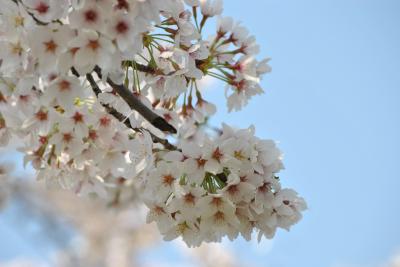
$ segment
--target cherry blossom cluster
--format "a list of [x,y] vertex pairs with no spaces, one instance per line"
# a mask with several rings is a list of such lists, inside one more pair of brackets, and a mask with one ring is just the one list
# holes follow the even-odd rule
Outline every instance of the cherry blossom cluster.
[[[111,209],[100,199],[78,197],[72,192],[64,190],[46,190],[45,186],[30,179],[22,179],[14,176],[12,164],[0,161],[0,216],[2,211],[11,207],[18,207],[18,222],[14,225],[19,232],[34,221],[38,228],[34,231],[42,238],[44,242],[53,241],[58,250],[53,253],[48,266],[67,267],[96,267],[100,266],[109,267],[113,266],[124,267],[157,265],[158,264],[140,260],[143,252],[147,253],[157,246],[161,240],[155,224],[146,224],[146,209],[139,199],[135,198],[116,209]],[[176,253],[187,258],[193,258],[193,263],[189,266],[213,266],[230,267],[241,266],[235,255],[220,244],[205,244],[198,248],[188,248],[176,241]],[[19,256],[8,263],[0,260],[0,266],[5,267],[25,267],[44,266],[44,261],[40,264]],[[0,151],[0,157],[4,156],[7,152]],[[26,245],[31,245],[28,238]],[[73,239],[70,232],[73,228]]]
[[[77,193],[86,194],[94,192],[101,196],[105,197],[107,184],[119,183],[118,177],[134,177],[146,167],[147,154],[151,154],[151,139],[148,133],[131,133],[124,124],[115,119],[105,111],[103,107],[90,102],[90,97],[81,95],[85,92],[78,78],[70,76],[64,76],[55,79],[46,85],[49,89],[42,92],[30,89],[38,86],[39,81],[32,78],[22,79],[18,81],[4,78],[0,90],[3,100],[0,106],[2,115],[7,127],[2,138],[6,139],[10,134],[15,134],[24,141],[24,145],[18,149],[25,154],[25,163],[30,162],[37,171],[37,179],[44,179],[50,185],[60,185]],[[74,100],[78,96],[85,100]],[[71,105],[74,101],[80,102]],[[134,135],[131,139],[129,134]]]
[[301,217],[301,212],[307,208],[303,199],[297,196],[296,192],[290,189],[282,189],[277,174],[283,167],[281,159],[281,153],[272,140],[261,140],[254,136],[254,127],[236,131],[224,124],[222,134],[213,140],[206,139],[200,145],[187,142],[180,144],[181,152],[173,151],[159,157],[156,167],[144,181],[144,189],[147,203],[151,210],[148,216],[148,221],[156,221],[165,239],[169,240],[181,236],[189,246],[199,246],[203,241],[212,242],[220,242],[222,237],[227,236],[232,240],[240,234],[249,241],[254,228],[258,231],[260,239],[263,235],[272,239],[277,228],[283,228],[289,230],[290,226],[299,221]]
[[[203,241],[215,241],[226,235],[233,238],[240,233],[247,238],[255,227],[261,235],[272,237],[277,227],[287,229],[301,218],[300,212],[305,209],[305,203],[293,190],[281,189],[275,175],[282,167],[280,153],[272,141],[262,141],[255,137],[253,128],[236,131],[225,125],[220,136],[214,137],[203,128],[218,107],[206,99],[200,81],[207,76],[226,82],[225,94],[229,111],[242,109],[253,96],[263,93],[260,82],[264,74],[270,72],[269,59],[256,60],[259,48],[255,38],[245,27],[228,17],[221,17],[223,9],[222,0],[5,0],[0,6],[0,80],[0,145],[5,146],[13,136],[22,144],[18,149],[25,155],[25,164],[30,164],[37,170],[37,178],[46,181],[48,185],[71,190],[81,195],[97,195],[116,205],[126,200],[123,195],[141,195],[151,209],[149,217],[156,221],[166,240],[182,236],[189,246],[198,245]],[[217,16],[215,35],[204,38],[203,31],[208,21]]]

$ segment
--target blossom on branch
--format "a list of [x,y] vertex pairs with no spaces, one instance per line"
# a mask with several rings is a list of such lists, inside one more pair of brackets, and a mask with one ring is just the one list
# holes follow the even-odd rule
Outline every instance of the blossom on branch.
[[24,155],[25,164],[31,163],[37,173],[37,178],[46,182],[49,186],[67,189],[81,195],[92,195],[104,199],[113,205],[123,205],[128,198],[121,198],[122,192],[128,191],[141,199],[149,207],[148,222],[155,221],[167,241],[181,236],[188,246],[198,246],[203,242],[220,241],[225,236],[234,239],[240,234],[249,240],[253,231],[257,231],[260,236],[273,237],[277,228],[287,229],[300,220],[302,211],[306,209],[305,201],[290,189],[282,189],[277,174],[283,167],[281,154],[274,141],[256,138],[254,127],[238,130],[224,124],[214,135],[210,130],[209,118],[216,113],[218,107],[208,100],[198,81],[208,76],[226,82],[225,92],[228,111],[237,111],[245,107],[252,97],[263,93],[260,83],[263,76],[271,70],[268,59],[258,60],[259,47],[254,36],[243,26],[228,17],[218,17],[215,35],[206,37],[203,31],[210,19],[221,15],[223,8],[221,0],[104,0],[100,1],[90,0],[7,0],[0,8],[0,43],[4,48],[0,53],[0,144],[6,145],[11,136],[18,137],[22,145],[18,148]]

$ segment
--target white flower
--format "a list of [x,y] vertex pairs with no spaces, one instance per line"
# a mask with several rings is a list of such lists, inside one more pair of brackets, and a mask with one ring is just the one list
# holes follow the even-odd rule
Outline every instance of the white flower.
[[[166,206],[164,203],[160,202],[154,202],[150,200],[144,199],[144,201],[149,209],[149,211],[146,218],[146,222],[149,223],[154,221],[158,223],[157,224],[161,232],[163,232],[169,230],[173,220],[171,216],[166,210]],[[153,199],[150,195],[149,198]]]
[[234,23],[232,18],[230,17],[219,17],[217,21],[217,32],[220,36],[224,36],[227,33],[231,31],[232,31]]
[[23,4],[26,5],[33,14],[37,19],[43,22],[52,22],[50,21],[63,18],[66,14],[68,10],[69,6],[69,0],[22,0]]
[[256,72],[257,70],[257,75],[259,76],[263,74],[271,72],[272,68],[271,70],[270,64],[269,66],[268,63],[270,60],[270,58],[266,58],[259,62],[258,61]]
[[[280,170],[284,168],[282,162],[282,154],[278,147],[277,147],[275,142],[271,140],[261,140],[256,143],[256,149],[258,152],[257,161],[256,165],[261,166],[256,170],[263,174],[272,173],[276,173],[280,171]],[[263,169],[261,169],[262,165]]]
[[69,14],[68,18],[70,22],[70,27],[81,30],[84,29],[89,29],[96,30],[102,32],[104,29],[108,13],[112,8],[110,1],[99,1],[99,2],[92,0],[86,1],[83,7],[79,9],[75,9]]
[[200,200],[199,206],[202,211],[200,226],[200,230],[204,233],[210,235],[210,234],[214,235],[215,241],[220,241],[222,236],[227,232],[231,231],[231,228],[237,228],[240,224],[240,222],[235,214],[236,208],[234,204],[228,200],[218,195],[208,195]]
[[200,0],[184,0],[186,2],[184,3],[190,6],[195,7],[196,7],[200,5]]
[[201,42],[201,43],[195,44],[190,47],[188,51],[189,55],[188,66],[188,72],[184,74],[186,75],[184,76],[191,78],[195,78],[199,80],[203,78],[204,74],[201,70],[197,68],[196,64],[196,60],[200,60],[207,59],[209,55],[209,51],[207,47],[207,43]]
[[139,16],[149,21],[153,21],[156,25],[160,23],[160,11],[164,9],[165,7],[165,2],[167,1],[151,0],[135,0],[137,11],[136,11],[138,15]]
[[303,198],[298,197],[296,192],[291,189],[284,189],[277,192],[273,201],[272,204],[274,211],[276,211],[276,215],[278,220],[278,225],[284,229],[289,230],[290,226],[298,222],[302,218],[301,211],[307,210],[307,206]]
[[247,55],[254,55],[259,53],[259,46],[256,41],[256,39],[254,36],[250,36],[246,38],[241,42],[241,49],[240,47],[241,52],[242,52]]
[[241,109],[242,109],[243,106],[247,105],[249,99],[254,96],[257,95],[264,93],[262,89],[257,82],[241,79],[236,81],[232,82],[232,85],[233,93],[228,96],[227,93],[227,89],[226,92],[225,90],[228,101],[228,111],[232,111],[233,110],[237,111]]
[[114,176],[112,177],[122,177],[126,179],[131,178],[131,170],[127,168],[129,161],[124,153],[119,149],[111,146],[104,152],[106,152],[103,157],[98,163],[104,173],[109,172]]
[[221,0],[200,0],[201,4],[201,11],[204,16],[211,17],[222,14],[223,8],[223,1]]
[[163,8],[162,15],[173,20],[176,24],[178,29],[174,32],[175,42],[178,43],[186,44],[190,46],[190,40],[198,39],[199,33],[194,25],[191,20],[191,12],[185,11],[183,2],[179,1],[171,1]]
[[77,37],[74,38],[69,44],[70,47],[74,47],[79,48],[75,53],[74,60],[74,66],[80,74],[85,74],[91,72],[96,65],[106,69],[111,68],[113,61],[113,54],[115,51],[115,47],[111,41],[98,34],[97,32],[89,30],[80,31]]
[[233,27],[232,31],[232,35],[231,37],[235,45],[239,46],[244,42],[247,37],[249,33],[247,29],[243,26],[239,24],[237,24]]
[[167,231],[164,232],[160,232],[163,234],[163,238],[165,241],[169,241],[174,239],[178,237],[182,237],[182,239],[189,247],[198,246],[200,245],[201,241],[200,236],[201,236],[199,232],[198,227],[195,222],[190,221],[186,220],[180,214],[176,214],[174,220],[173,224],[171,226]]
[[195,186],[191,186],[189,182],[187,185],[179,186],[176,190],[175,199],[174,197],[168,205],[168,209],[170,213],[181,212],[181,216],[187,220],[192,220],[196,219],[199,215],[199,202],[206,192],[203,188]]
[[205,167],[207,160],[202,157],[202,152],[201,148],[197,145],[192,143],[184,143],[181,145],[183,154],[187,158],[184,162],[183,167],[184,171],[187,175],[187,177],[189,184],[196,183],[194,184],[200,185],[203,181],[205,177],[206,172]]
[[57,62],[60,55],[65,52],[67,48],[67,44],[72,35],[72,31],[66,26],[55,27],[57,28],[43,27],[37,27],[29,33],[29,37],[33,55],[37,58],[39,63],[39,67],[42,72],[46,74],[56,71]]
[[28,51],[29,47],[26,42],[27,41],[19,37],[15,37],[5,40],[0,40],[0,45],[2,48],[0,51],[0,60],[1,62],[0,67],[0,71],[5,74],[11,75],[12,74],[20,71],[20,70],[25,68],[28,62]]
[[265,209],[272,209],[274,197],[274,193],[280,190],[280,185],[278,180],[274,178],[266,178],[263,182],[257,189],[254,201],[251,205],[252,209],[258,214],[259,214],[263,213]]
[[178,183],[181,178],[181,174],[179,169],[176,165],[172,163],[161,162],[157,164],[156,170],[149,176],[147,183],[147,185],[150,190],[156,190],[156,194],[154,197],[159,201],[166,201],[172,192],[174,192],[176,184]]
[[64,162],[67,162],[75,157],[81,153],[85,147],[83,141],[75,134],[71,128],[66,125],[60,124],[60,126],[64,126],[60,130],[49,139],[49,143],[55,145],[55,151],[59,156],[63,152],[65,157]]
[[23,7],[22,5],[18,5],[12,1],[4,1],[0,6],[1,21],[0,28],[0,32],[3,32],[7,36],[16,36],[24,34],[25,30],[31,28],[35,22],[32,18]]
[[204,168],[207,172],[209,172],[213,174],[218,174],[222,172],[223,172],[223,163],[227,161],[226,155],[219,145],[217,146],[209,144],[211,145],[207,145],[203,148],[203,152],[202,159],[203,157],[206,161]]
[[76,98],[83,97],[84,93],[83,89],[78,78],[71,76],[61,76],[52,81],[49,86],[45,89],[44,94],[41,99],[44,105],[48,105],[54,102],[59,105],[63,108],[67,110],[71,110],[75,103]]
[[124,53],[127,59],[132,58],[142,48],[141,41],[142,35],[141,37],[140,33],[146,31],[146,26],[144,22],[138,19],[135,19],[131,14],[120,11],[118,12],[114,12],[107,26],[107,35],[111,38],[115,40],[117,44],[120,51]]
[[89,115],[89,111],[85,108],[84,108],[79,109],[77,108],[70,111],[65,114],[65,117],[69,117],[69,119],[64,121],[67,124],[72,124],[73,126],[73,130],[79,138],[83,138],[88,136],[89,134],[89,126],[94,124],[94,120],[93,120],[92,116]]
[[240,76],[247,80],[252,81],[258,83],[259,79],[257,73],[257,63],[258,63],[254,57],[250,56],[242,56],[235,64],[233,68],[236,71],[240,74]]
[[216,105],[213,104],[201,98],[198,98],[198,102],[196,104],[196,110],[202,113],[205,117],[209,117],[215,114],[217,110]]
[[251,184],[247,182],[243,181],[243,183],[240,178],[240,177],[234,174],[230,174],[228,177],[227,183],[226,187],[222,190],[223,194],[234,203],[239,203],[243,201],[247,203],[249,203],[252,199],[254,197],[255,187]]
[[176,75],[186,73],[187,71],[189,56],[187,52],[181,49],[173,47],[168,47],[166,48],[162,48],[160,55],[156,58],[158,67],[163,70],[164,73],[173,73]]

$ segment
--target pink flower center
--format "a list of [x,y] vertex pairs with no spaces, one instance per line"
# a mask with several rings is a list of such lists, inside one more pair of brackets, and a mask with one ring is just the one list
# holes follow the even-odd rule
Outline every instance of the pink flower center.
[[188,204],[190,204],[194,205],[195,203],[195,196],[192,195],[194,194],[189,193],[184,196],[184,201]]
[[42,144],[46,144],[48,140],[48,137],[46,136],[39,136],[39,142]]
[[217,211],[214,215],[214,220],[217,221],[223,221],[225,220],[225,216],[223,212],[219,211]]
[[163,183],[164,185],[168,185],[168,186],[172,185],[172,184],[175,179],[172,175],[164,175],[163,178]]
[[29,100],[29,95],[20,95],[19,98],[22,102],[28,102]]
[[239,191],[239,189],[237,185],[232,185],[227,189],[229,190],[227,190],[230,195],[234,195],[238,193]]
[[53,40],[51,40],[47,42],[42,43],[45,45],[45,51],[48,52],[49,52],[54,54],[58,46]]
[[207,160],[201,158],[197,158],[199,159],[196,159],[198,167],[198,168],[203,167],[204,167],[205,163],[206,165]]
[[72,139],[73,138],[71,134],[69,133],[64,133],[63,136],[63,140],[67,143],[69,143]]
[[47,13],[48,9],[49,9],[49,5],[45,4],[47,3],[41,2],[36,6],[35,10],[40,14],[43,14]]
[[118,4],[117,2],[116,9],[122,9],[129,10],[129,3],[125,0],[117,0]]
[[169,122],[170,121],[172,120],[172,116],[168,113],[167,113],[163,115],[164,119]]
[[216,207],[218,207],[222,205],[222,200],[219,198],[214,197],[211,202],[212,205]]
[[35,117],[40,121],[46,121],[48,118],[48,113],[41,110],[39,111],[35,114]]
[[69,81],[65,80],[63,80],[59,82],[58,85],[60,91],[67,91],[71,89],[71,85]]
[[2,102],[6,103],[7,101],[5,96],[0,92],[0,102]]
[[99,42],[97,41],[99,40],[89,40],[88,45],[87,43],[87,47],[93,50],[94,51],[96,51],[100,46]]
[[90,130],[89,133],[89,138],[94,141],[95,140],[98,138],[97,132],[94,130]]
[[81,113],[77,112],[75,112],[74,116],[71,118],[74,120],[75,124],[79,123],[83,123],[83,115]]
[[218,148],[216,149],[215,149],[212,155],[212,158],[218,161],[219,163],[223,155],[221,152],[219,148]]
[[233,84],[237,89],[239,93],[240,92],[243,91],[246,87],[246,85],[245,80],[240,80],[242,81],[236,82]]
[[108,127],[110,125],[111,119],[109,117],[105,116],[101,117],[99,121],[101,126],[106,127]]
[[266,193],[270,191],[271,189],[271,184],[267,182],[266,181],[263,185],[258,188],[258,191],[262,193]]
[[87,22],[92,23],[96,22],[98,17],[98,15],[96,11],[94,10],[88,10],[84,13],[84,17]]
[[126,22],[122,21],[120,21],[120,23],[119,21],[115,27],[116,31],[120,34],[123,34],[127,32],[129,28],[128,24]]
[[162,207],[156,206],[153,208],[153,212],[158,215],[160,215],[166,212],[164,210]]

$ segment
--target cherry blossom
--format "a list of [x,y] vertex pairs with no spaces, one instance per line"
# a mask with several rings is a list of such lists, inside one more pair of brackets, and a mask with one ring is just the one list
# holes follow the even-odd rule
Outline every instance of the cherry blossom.
[[[224,124],[219,128],[212,126],[209,119],[221,108],[209,100],[200,80],[207,78],[217,79],[225,83],[226,104],[229,111],[238,111],[245,107],[253,97],[264,93],[261,83],[264,76],[271,71],[268,58],[259,60],[258,55],[260,48],[255,38],[246,27],[229,17],[221,17],[223,6],[221,0],[131,0],[127,1],[85,0],[7,0],[0,7],[0,43],[3,48],[0,52],[0,144],[5,147],[13,137],[18,139],[18,151],[24,154],[24,165],[30,164],[35,170],[37,179],[45,182],[50,189],[61,188],[82,196],[89,195],[117,206],[125,204],[133,194],[148,207],[147,221],[156,223],[165,240],[181,238],[190,246],[198,246],[204,242],[219,242],[225,236],[232,240],[241,235],[248,240],[253,232],[271,239],[278,228],[289,230],[291,226],[299,221],[306,206],[305,201],[292,189],[282,188],[278,174],[283,168],[282,154],[274,141],[257,138],[253,126],[241,130]],[[214,34],[206,37],[204,29],[212,19],[217,21]]]

